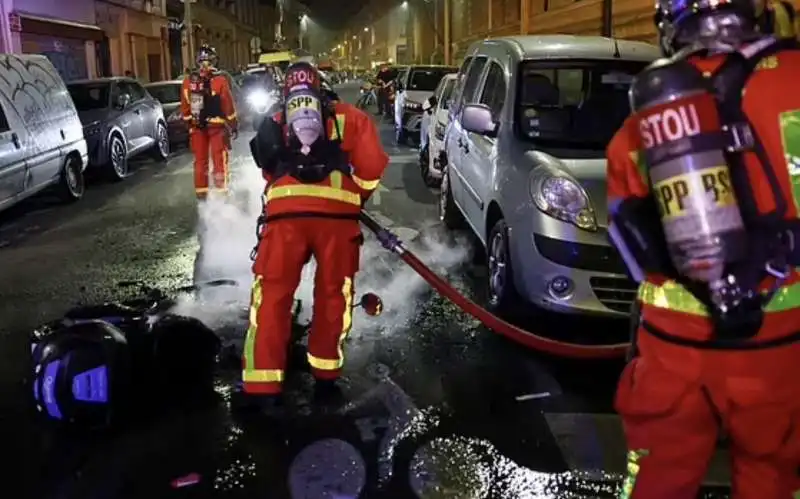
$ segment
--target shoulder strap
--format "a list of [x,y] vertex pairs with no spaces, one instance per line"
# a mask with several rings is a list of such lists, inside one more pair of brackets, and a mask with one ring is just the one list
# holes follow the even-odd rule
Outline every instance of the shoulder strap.
[[742,106],[743,90],[761,61],[780,52],[800,49],[797,41],[793,39],[780,39],[773,37],[763,37],[738,51],[728,54],[725,60],[710,78],[711,89],[716,97],[720,116],[730,136],[730,147],[728,157],[731,164],[734,184],[738,184],[736,190],[747,189],[739,192],[752,192],[743,163],[742,152],[751,151],[755,153],[771,189],[775,203],[775,210],[768,214],[760,215],[752,195],[747,199],[740,199],[743,215],[750,220],[775,221],[782,218],[788,208],[788,202],[784,195],[777,175],[770,162],[765,149],[754,128],[745,114]]

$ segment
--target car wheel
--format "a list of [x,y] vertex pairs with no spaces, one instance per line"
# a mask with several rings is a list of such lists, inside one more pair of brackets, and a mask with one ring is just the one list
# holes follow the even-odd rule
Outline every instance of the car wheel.
[[509,229],[504,220],[500,219],[494,225],[489,235],[486,253],[487,275],[486,283],[489,309],[494,313],[503,315],[513,310],[519,301],[513,278],[513,268],[511,260]]
[[70,155],[67,159],[61,173],[60,180],[58,185],[59,197],[66,202],[73,202],[82,198],[85,191],[85,181],[83,173],[83,166],[79,158]]
[[122,137],[118,134],[113,134],[110,140],[108,150],[109,152],[107,173],[110,178],[115,181],[122,181],[128,176],[128,161],[126,144]]
[[440,187],[442,180],[433,176],[431,170],[431,163],[437,160],[431,157],[430,145],[427,144],[420,156],[420,166],[422,178],[426,186],[433,188]]
[[450,229],[459,229],[464,227],[464,221],[461,213],[454,202],[450,188],[449,173],[447,167],[443,171],[439,200],[439,217],[446,227]]
[[156,128],[156,134],[155,139],[156,141],[153,147],[153,157],[159,161],[165,161],[168,159],[170,152],[170,142],[167,127],[163,122],[158,122]]

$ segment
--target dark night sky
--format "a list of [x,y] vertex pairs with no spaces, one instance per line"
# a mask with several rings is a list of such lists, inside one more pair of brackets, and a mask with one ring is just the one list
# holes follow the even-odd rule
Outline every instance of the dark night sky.
[[309,16],[316,22],[328,29],[336,30],[344,28],[349,20],[359,12],[369,3],[369,0],[297,0],[309,8]]

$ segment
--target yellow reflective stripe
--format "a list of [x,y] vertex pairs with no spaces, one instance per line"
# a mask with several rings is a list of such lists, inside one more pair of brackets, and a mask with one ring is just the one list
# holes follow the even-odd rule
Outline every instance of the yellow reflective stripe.
[[243,381],[250,382],[275,382],[282,381],[283,377],[282,371],[278,370],[265,370],[257,369],[255,363],[255,344],[258,331],[258,311],[261,305],[263,296],[262,291],[262,276],[256,274],[251,291],[251,303],[249,311],[249,322],[243,351],[244,363],[242,377]]
[[227,121],[223,118],[217,117],[213,117],[208,119],[207,121],[210,123],[225,124],[226,122]]
[[342,173],[339,171],[333,171],[329,176],[329,183],[331,188],[338,189],[342,189]]
[[266,195],[267,202],[278,199],[290,197],[313,197],[332,200],[354,205],[361,206],[361,195],[341,189],[327,186],[313,185],[287,185],[281,186],[270,187]]
[[281,383],[284,379],[284,371],[275,369],[255,369],[251,370],[242,370],[242,381],[250,383]]
[[[706,308],[695,296],[675,281],[668,281],[660,286],[647,282],[641,284],[638,291],[638,299],[644,304],[655,307],[667,309],[693,315],[708,316]],[[780,312],[800,308],[800,283],[782,286],[764,308],[764,312]]]
[[640,461],[649,454],[649,451],[645,449],[640,449],[636,450],[630,450],[627,455],[626,475],[617,499],[630,499],[632,496],[636,480],[640,470]]
[[342,329],[337,344],[337,359],[325,359],[313,356],[310,352],[306,355],[310,366],[316,369],[323,370],[336,370],[342,368],[344,360],[343,344],[352,327],[352,321],[353,283],[352,278],[346,276],[342,288],[342,293],[345,303],[342,319]]
[[374,180],[370,181],[362,179],[354,175],[351,176],[353,180],[361,189],[369,191],[376,189],[379,186],[380,180]]
[[[344,140],[346,116],[342,114],[336,114],[336,125],[332,127],[330,135],[330,140]],[[337,135],[341,132],[341,136]]]
[[780,38],[791,38],[795,36],[795,28],[790,15],[786,8],[782,2],[773,2],[770,6],[774,15],[774,35]]
[[226,119],[230,121],[235,119],[237,118],[237,114],[234,112],[226,117]]
[[186,115],[188,116],[183,116],[183,120],[188,121],[192,119],[192,116],[190,115]]

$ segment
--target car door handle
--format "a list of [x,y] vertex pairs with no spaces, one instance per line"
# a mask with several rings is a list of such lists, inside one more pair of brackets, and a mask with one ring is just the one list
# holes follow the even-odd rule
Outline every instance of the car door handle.
[[134,110],[134,113],[138,115],[141,115],[141,109],[138,109]]
[[63,129],[60,130],[60,135],[63,141],[64,139],[65,141],[65,133]]
[[17,149],[21,149],[21,145],[19,137],[17,133],[15,132],[11,134],[11,138],[13,143]]

